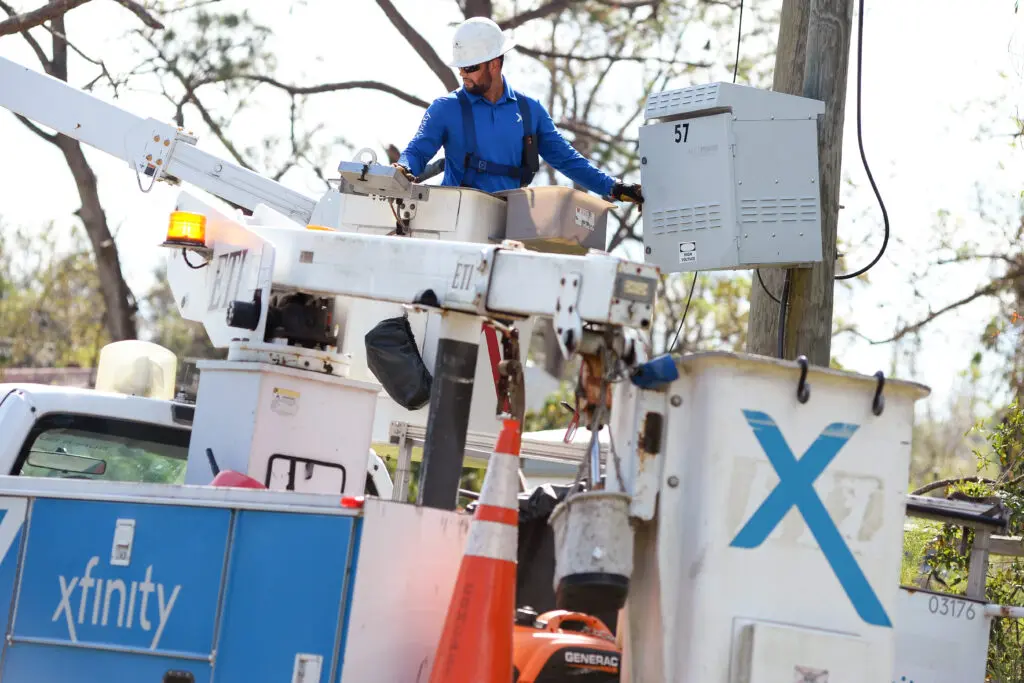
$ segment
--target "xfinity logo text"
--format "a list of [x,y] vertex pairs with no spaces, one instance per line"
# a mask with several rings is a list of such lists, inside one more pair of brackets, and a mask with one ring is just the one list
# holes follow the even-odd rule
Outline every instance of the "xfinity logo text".
[[91,616],[91,624],[105,627],[115,622],[112,612],[112,597],[116,596],[116,627],[131,629],[138,627],[147,632],[156,629],[149,649],[156,649],[170,617],[181,588],[180,584],[174,586],[172,591],[168,591],[163,584],[152,582],[153,565],[147,567],[142,581],[131,581],[128,587],[122,579],[105,579],[92,576],[93,569],[99,564],[99,556],[93,556],[86,563],[83,577],[72,576],[69,582],[63,575],[58,576],[61,598],[51,621],[56,622],[63,613],[72,642],[77,642],[75,623],[84,624]]

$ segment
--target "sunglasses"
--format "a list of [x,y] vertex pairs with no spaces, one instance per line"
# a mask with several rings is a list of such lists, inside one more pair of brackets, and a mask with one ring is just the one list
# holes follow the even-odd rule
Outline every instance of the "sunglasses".
[[477,64],[472,66],[462,67],[458,67],[459,71],[463,73],[474,73],[480,69],[484,64]]

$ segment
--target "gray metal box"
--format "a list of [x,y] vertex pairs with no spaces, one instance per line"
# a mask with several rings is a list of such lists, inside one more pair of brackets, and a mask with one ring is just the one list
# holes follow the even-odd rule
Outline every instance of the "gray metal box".
[[822,250],[817,140],[817,116],[824,113],[824,102],[731,83],[721,82],[652,94],[648,99],[639,139],[644,200],[643,227],[646,261],[668,272],[748,269],[763,266],[793,266],[822,261]]

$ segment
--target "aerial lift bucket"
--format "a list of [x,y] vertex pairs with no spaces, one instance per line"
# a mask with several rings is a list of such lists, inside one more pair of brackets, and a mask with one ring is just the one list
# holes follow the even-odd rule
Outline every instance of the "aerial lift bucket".
[[619,610],[624,606],[632,571],[633,535],[629,520],[631,496],[627,493],[605,490],[594,490],[568,495],[552,512],[549,523],[554,534],[555,550],[554,588],[558,608],[577,612],[600,613]]

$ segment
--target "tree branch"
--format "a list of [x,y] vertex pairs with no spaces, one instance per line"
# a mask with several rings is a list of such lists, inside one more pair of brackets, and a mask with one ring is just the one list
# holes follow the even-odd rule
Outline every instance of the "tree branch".
[[982,483],[994,486],[997,482],[991,479],[979,477],[957,477],[935,481],[925,485],[911,492],[911,495],[922,495],[937,489],[961,483]]
[[34,133],[51,144],[58,145],[58,139],[56,135],[49,134],[40,129],[32,122],[21,115],[15,114],[17,119]]
[[493,11],[493,5],[491,0],[461,0],[460,4],[465,18],[482,17],[491,18]]
[[549,1],[532,10],[514,16],[504,21],[498,22],[499,27],[503,30],[509,30],[514,29],[530,21],[548,16],[566,9],[570,4],[579,2],[582,0],[547,0]]
[[389,0],[377,0],[377,3],[381,8],[392,24],[414,49],[427,65],[441,81],[449,92],[458,89],[459,83],[454,73],[443,61],[429,44],[405,19]]
[[[176,78],[185,91],[184,95],[176,104],[176,119],[179,126],[183,126],[183,108],[186,103],[192,102],[199,112],[202,119],[239,165],[249,170],[254,170],[250,164],[226,136],[221,126],[215,121],[210,113],[195,94],[196,89],[203,83],[194,83],[181,70],[174,61],[168,59],[161,48],[152,37],[147,36],[146,39],[154,49],[159,59],[163,61],[171,75]],[[171,99],[165,88],[164,96]]]
[[163,29],[166,27],[159,21],[142,6],[133,0],[112,0],[134,14],[148,27],[154,29]]
[[[252,74],[232,76],[231,80],[247,80],[267,84],[282,90],[291,95],[308,95],[352,89],[370,89],[385,92],[416,106],[427,108],[430,104],[426,101],[387,84],[376,81],[352,81],[324,84],[313,86],[298,86],[286,84],[269,77]],[[198,83],[196,87],[214,82],[213,80],[208,80]]]
[[164,10],[163,13],[167,15],[180,12],[186,12],[199,7],[217,3],[222,1],[220,0],[195,0],[197,1],[190,5],[181,5]]
[[639,241],[642,239],[636,234],[636,228],[639,222],[641,216],[638,212],[634,218],[634,205],[630,204],[624,216],[616,216],[620,223],[620,227],[613,236],[606,250],[609,254],[628,239],[633,239]]
[[[20,31],[20,32],[33,50],[44,69],[47,74],[52,74],[52,66],[49,59],[39,44],[29,32],[26,28]],[[16,17],[17,13],[9,4],[0,0],[0,9],[2,9],[7,13],[9,17]]]
[[5,20],[0,22],[0,36],[21,32],[21,34],[45,22],[50,21],[91,0],[55,0],[35,10],[21,14],[17,14]]
[[917,322],[904,327],[891,337],[883,340],[872,340],[859,334],[873,345],[883,344],[895,341],[919,330],[942,315],[968,304],[980,298],[993,295],[998,292],[1000,288],[1008,282],[1024,276],[1024,269],[1018,269],[999,278],[988,285],[977,290],[971,294],[960,299],[936,311],[930,313],[925,317]]
[[179,105],[179,112],[184,103],[191,101],[198,111],[206,124],[237,162],[243,167],[249,170],[255,170],[245,157],[239,152],[232,142],[228,139],[221,126],[213,119],[212,115],[195,95],[194,88],[190,88],[184,76],[176,69],[172,69],[188,92]]
[[603,54],[597,55],[579,55],[560,53],[533,48],[518,44],[515,49],[529,56],[539,59],[563,59],[580,62],[590,62],[606,60],[644,63],[649,62],[658,63],[669,66],[684,66],[692,68],[709,68],[713,65],[708,62],[693,62],[682,60],[670,60],[665,58],[646,56]]
[[96,82],[105,77],[111,85],[115,97],[118,97],[118,82],[109,71],[104,61],[95,59],[87,55],[74,44],[69,41],[64,33],[44,24],[42,27],[48,31],[53,37],[60,40],[65,45],[85,60],[95,65],[100,67],[100,74],[82,88],[87,91],[92,89]]
[[65,26],[64,15],[60,14],[52,19],[50,28],[52,47],[51,51],[53,71],[53,76],[65,82],[68,82],[68,44],[65,35]]
[[937,266],[946,265],[959,264],[981,260],[1003,261],[1015,266],[1017,261],[1010,256],[1005,254],[972,253],[967,255],[957,256],[945,259],[938,259],[932,264]]
[[621,58],[626,42],[624,33],[616,43],[614,56],[610,55],[608,63],[601,72],[591,90],[591,92],[584,107],[582,119],[589,121],[592,108],[597,98],[597,93],[617,61]]
[[661,5],[664,0],[595,0],[599,4],[616,9],[625,9],[630,10],[645,7],[657,7]]
[[581,121],[562,120],[558,122],[557,126],[578,135],[586,137],[596,141],[622,154],[629,155],[630,151],[623,146],[627,144],[636,145],[638,140],[613,136],[612,134]]

